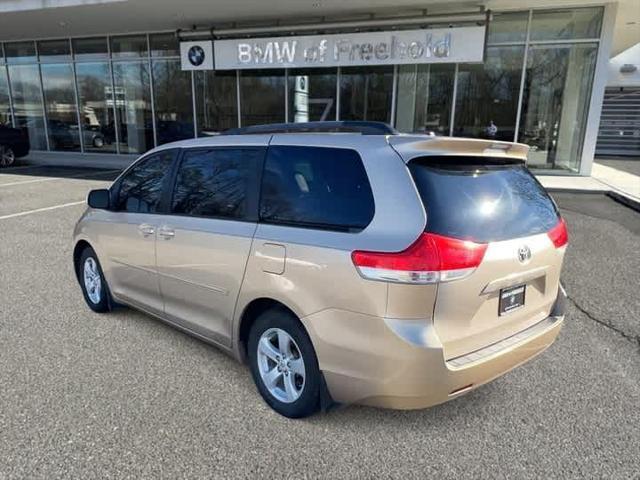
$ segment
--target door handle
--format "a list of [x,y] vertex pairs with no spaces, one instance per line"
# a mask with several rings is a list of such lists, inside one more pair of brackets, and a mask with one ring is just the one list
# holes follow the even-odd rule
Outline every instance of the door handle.
[[153,225],[147,224],[146,223],[138,226],[138,229],[141,234],[145,237],[147,237],[154,234],[155,233],[155,229]]
[[175,231],[171,228],[167,226],[162,226],[159,231],[158,234],[165,238],[167,240],[173,238],[175,235]]

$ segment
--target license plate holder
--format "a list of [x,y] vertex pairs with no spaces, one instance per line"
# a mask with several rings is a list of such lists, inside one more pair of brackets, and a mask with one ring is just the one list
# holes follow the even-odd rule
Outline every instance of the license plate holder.
[[499,297],[499,316],[507,314],[524,307],[525,301],[526,284],[505,288],[500,290]]

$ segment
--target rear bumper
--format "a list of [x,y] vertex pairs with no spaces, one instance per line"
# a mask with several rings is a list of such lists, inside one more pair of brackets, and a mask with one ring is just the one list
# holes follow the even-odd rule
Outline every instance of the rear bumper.
[[325,311],[303,319],[317,352],[320,365],[333,400],[342,403],[357,403],[386,408],[413,409],[429,407],[458,397],[498,377],[533,358],[553,343],[562,327],[564,316],[561,306],[557,305],[550,316],[525,330],[482,349],[453,359],[445,360],[443,348],[431,323],[426,320],[393,320],[341,311]]

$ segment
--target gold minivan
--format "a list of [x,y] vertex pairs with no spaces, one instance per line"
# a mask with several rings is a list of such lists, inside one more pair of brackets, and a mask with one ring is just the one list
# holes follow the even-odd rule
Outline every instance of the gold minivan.
[[88,306],[96,312],[107,312],[120,303],[139,309],[216,346],[248,364],[259,392],[272,409],[288,417],[304,417],[335,403],[356,403],[399,409],[423,408],[453,399],[497,377],[534,357],[554,341],[563,323],[565,294],[558,280],[568,239],[566,226],[552,200],[525,166],[528,146],[495,141],[398,134],[381,125],[332,122],[327,125],[240,129],[223,135],[163,145],[143,155],[107,189],[90,191],[87,208],[75,227],[73,255],[77,277]]

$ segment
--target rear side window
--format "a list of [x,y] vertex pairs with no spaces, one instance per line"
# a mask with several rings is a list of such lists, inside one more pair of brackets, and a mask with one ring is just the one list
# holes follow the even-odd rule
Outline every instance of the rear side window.
[[121,181],[116,203],[116,210],[137,213],[155,213],[159,209],[165,180],[168,176],[175,152],[174,150],[167,150],[150,156],[140,161],[125,173]]
[[502,241],[547,232],[558,223],[559,217],[555,204],[529,171],[521,164],[492,164],[490,159],[479,164],[477,160],[453,157],[435,164],[433,159],[420,159],[410,162],[409,167],[427,212],[427,231],[447,236],[481,242]]
[[360,157],[357,152],[347,149],[316,147],[282,146],[269,147],[266,159],[261,190],[260,209],[261,220],[270,223],[349,232],[356,232],[365,228],[374,216],[374,200],[368,179]]
[[251,190],[255,191],[258,166],[264,154],[264,149],[223,149],[186,151],[179,167],[172,199],[171,213],[199,217],[208,217],[247,220],[249,216],[249,201]]

